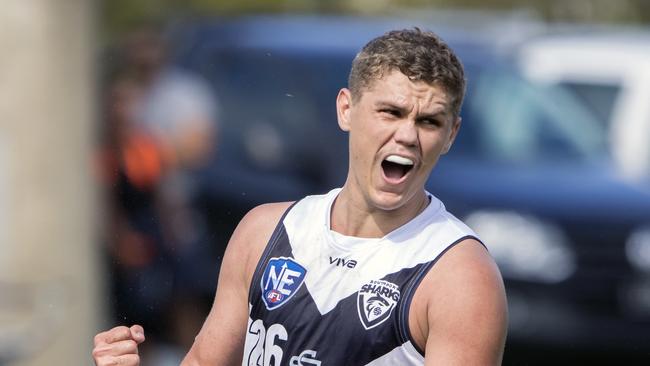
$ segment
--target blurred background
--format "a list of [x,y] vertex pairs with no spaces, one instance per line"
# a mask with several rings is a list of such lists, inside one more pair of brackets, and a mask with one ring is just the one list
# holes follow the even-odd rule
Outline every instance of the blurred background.
[[210,0],[162,1],[7,0],[0,15],[0,188],[0,365],[89,365],[94,333],[119,324],[141,323],[147,331],[147,341],[142,348],[143,365],[178,365],[210,309],[223,251],[236,223],[251,207],[264,202],[299,199],[343,184],[347,166],[347,140],[336,124],[334,100],[338,89],[345,86],[352,57],[368,40],[391,29],[416,26],[439,33],[463,59],[469,81],[461,132],[451,154],[441,160],[426,188],[444,201],[448,209],[480,234],[500,266],[508,292],[510,326],[504,365],[581,364],[650,364],[650,5],[645,0],[453,1],[384,0],[326,1]]

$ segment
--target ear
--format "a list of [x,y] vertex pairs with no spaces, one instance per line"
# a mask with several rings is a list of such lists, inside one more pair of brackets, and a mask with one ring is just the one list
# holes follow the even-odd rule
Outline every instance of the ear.
[[337,117],[339,126],[342,130],[347,132],[350,131],[350,117],[352,105],[352,96],[350,90],[346,88],[342,88],[339,92],[336,99]]
[[444,154],[448,153],[459,131],[461,125],[461,121],[462,121],[460,117],[457,117],[453,124],[451,128],[451,132],[446,145],[442,152],[442,154]]

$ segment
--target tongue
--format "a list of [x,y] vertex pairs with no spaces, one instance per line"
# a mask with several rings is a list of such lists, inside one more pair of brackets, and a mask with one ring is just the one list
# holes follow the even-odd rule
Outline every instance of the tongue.
[[406,168],[402,165],[386,161],[385,160],[382,164],[385,176],[390,179],[399,179],[403,177],[406,173]]

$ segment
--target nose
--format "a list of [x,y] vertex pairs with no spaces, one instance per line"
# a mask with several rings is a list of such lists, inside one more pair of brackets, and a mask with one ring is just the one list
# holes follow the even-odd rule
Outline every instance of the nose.
[[400,121],[396,128],[394,135],[395,141],[406,146],[412,147],[417,145],[418,138],[418,134],[417,127],[415,121],[408,119]]

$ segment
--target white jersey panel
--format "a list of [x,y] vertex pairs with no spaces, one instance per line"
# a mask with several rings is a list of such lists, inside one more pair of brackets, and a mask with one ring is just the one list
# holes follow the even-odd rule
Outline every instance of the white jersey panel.
[[324,195],[307,197],[296,204],[287,215],[283,221],[295,259],[310,269],[305,278],[305,283],[320,313],[325,314],[335,308],[339,301],[357,292],[362,286],[370,281],[401,270],[434,260],[453,242],[465,236],[477,236],[472,230],[446,211],[443,204],[435,196],[429,195],[431,202],[423,212],[409,222],[382,238],[356,242],[357,244],[346,246],[337,243],[329,228],[329,220],[332,204],[341,189],[335,189]]

